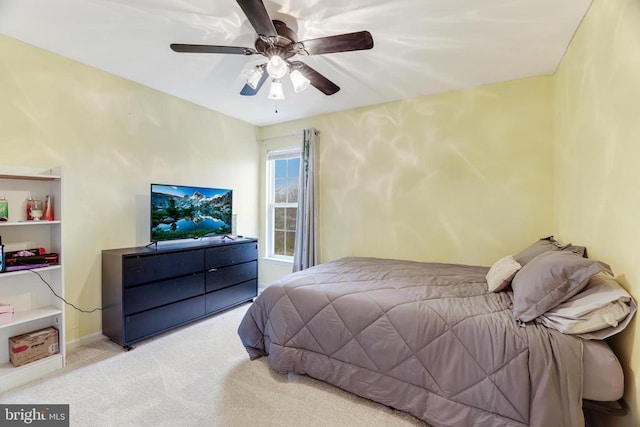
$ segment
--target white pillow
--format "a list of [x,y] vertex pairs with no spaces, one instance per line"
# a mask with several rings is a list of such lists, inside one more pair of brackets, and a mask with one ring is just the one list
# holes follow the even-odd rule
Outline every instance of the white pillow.
[[591,277],[586,287],[576,295],[545,313],[537,319],[542,324],[566,334],[575,334],[585,339],[604,339],[623,330],[632,318],[637,308],[633,299],[617,282],[614,278],[604,273],[599,273]]
[[513,256],[509,255],[500,259],[493,264],[486,276],[489,291],[494,292],[500,292],[508,286],[515,275],[522,267],[518,262],[514,260]]

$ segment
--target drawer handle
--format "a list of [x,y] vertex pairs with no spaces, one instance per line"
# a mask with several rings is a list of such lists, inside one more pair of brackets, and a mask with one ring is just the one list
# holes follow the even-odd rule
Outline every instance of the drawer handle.
[[215,272],[219,269],[216,268],[212,268],[207,271],[209,272]]

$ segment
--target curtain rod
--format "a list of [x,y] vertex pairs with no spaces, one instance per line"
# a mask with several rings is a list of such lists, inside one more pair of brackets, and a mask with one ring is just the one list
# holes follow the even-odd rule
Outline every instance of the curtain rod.
[[[257,140],[260,142],[263,142],[271,140],[287,138],[297,136],[302,137],[304,133],[295,133],[291,134],[275,136],[261,139]],[[321,131],[315,130],[315,134],[318,135]]]
[[302,136],[302,133],[296,133],[292,134],[284,135],[270,137],[261,139],[258,141],[263,142],[271,140],[287,138],[297,136]]

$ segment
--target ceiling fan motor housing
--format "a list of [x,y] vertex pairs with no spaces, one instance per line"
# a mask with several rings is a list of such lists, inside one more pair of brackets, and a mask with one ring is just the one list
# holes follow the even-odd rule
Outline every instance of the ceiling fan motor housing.
[[277,20],[272,20],[278,36],[259,36],[256,40],[255,45],[256,51],[269,58],[272,56],[277,55],[284,59],[287,59],[293,56],[297,53],[293,48],[298,41],[296,33],[288,27],[284,22]]

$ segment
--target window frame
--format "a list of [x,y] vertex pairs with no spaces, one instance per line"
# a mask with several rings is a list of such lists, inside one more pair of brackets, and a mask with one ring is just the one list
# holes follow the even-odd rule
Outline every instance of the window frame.
[[[302,151],[300,146],[291,146],[281,148],[267,150],[266,163],[266,225],[265,232],[266,244],[266,252],[265,257],[269,259],[293,263],[294,256],[275,254],[275,232],[277,231],[275,227],[275,208],[299,208],[299,202],[275,202],[275,185],[276,181],[275,172],[275,160],[284,160],[300,158],[300,167],[302,167]],[[294,234],[294,242],[297,231],[297,225]],[[285,233],[292,231],[287,231],[285,225]],[[285,236],[285,246],[286,244],[286,234]]]

